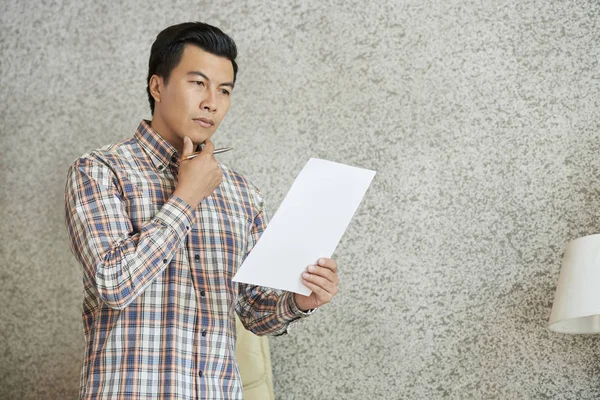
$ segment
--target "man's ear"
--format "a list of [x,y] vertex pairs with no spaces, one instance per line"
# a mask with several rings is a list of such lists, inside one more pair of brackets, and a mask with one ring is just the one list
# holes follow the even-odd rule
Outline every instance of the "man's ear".
[[156,103],[160,103],[161,95],[163,88],[163,78],[158,76],[159,75],[154,74],[150,79],[149,83],[149,87],[150,93],[154,99]]

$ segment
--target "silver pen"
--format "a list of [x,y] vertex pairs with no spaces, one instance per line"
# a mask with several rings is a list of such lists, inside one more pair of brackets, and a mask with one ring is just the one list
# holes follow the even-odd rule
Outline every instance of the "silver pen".
[[[182,161],[188,160],[192,159],[201,154],[201,151],[197,151],[197,152],[192,153],[182,157]],[[223,148],[218,148],[213,151],[213,153],[214,155],[226,152],[234,149],[231,147],[225,147]]]

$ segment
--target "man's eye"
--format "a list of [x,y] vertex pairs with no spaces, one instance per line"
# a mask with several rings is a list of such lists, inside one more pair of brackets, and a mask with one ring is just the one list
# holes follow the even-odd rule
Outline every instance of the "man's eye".
[[223,89],[221,90],[222,94],[223,94],[227,96],[231,95],[230,94],[230,93],[227,89]]
[[200,86],[204,86],[204,82],[202,81],[195,81],[196,85]]

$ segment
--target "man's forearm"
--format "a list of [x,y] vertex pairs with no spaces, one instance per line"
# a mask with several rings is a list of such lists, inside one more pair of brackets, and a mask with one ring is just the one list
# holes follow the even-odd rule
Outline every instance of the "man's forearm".
[[[174,195],[152,219],[143,224],[138,233],[132,234],[132,223],[114,189],[100,184],[87,175],[84,168],[73,168],[67,185],[66,202],[66,222],[73,252],[87,274],[93,280],[102,301],[112,308],[122,309],[130,303],[162,272],[178,249],[189,231],[193,216],[193,209],[182,200]],[[89,189],[81,192],[81,186]]]
[[[121,309],[125,307],[141,294],[146,287],[165,269],[181,245],[185,236],[189,230],[189,222],[186,218],[179,222],[182,226],[174,227],[161,219],[160,211],[157,216],[143,226],[141,232],[116,244],[111,248],[94,268],[97,288],[102,299],[112,308]],[[169,207],[171,203],[166,203],[164,207]]]

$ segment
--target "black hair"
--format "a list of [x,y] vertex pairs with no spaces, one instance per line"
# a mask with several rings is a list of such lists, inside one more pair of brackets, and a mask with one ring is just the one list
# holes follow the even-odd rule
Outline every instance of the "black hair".
[[149,84],[152,76],[156,74],[164,79],[165,84],[167,84],[172,71],[180,62],[186,44],[191,44],[199,47],[206,52],[229,59],[232,63],[234,72],[234,83],[237,75],[238,67],[235,59],[237,55],[237,48],[233,39],[216,27],[200,22],[188,22],[168,27],[160,32],[152,46],[149,61],[149,68],[147,80],[147,92],[152,114],[154,115],[155,101],[150,92]]

